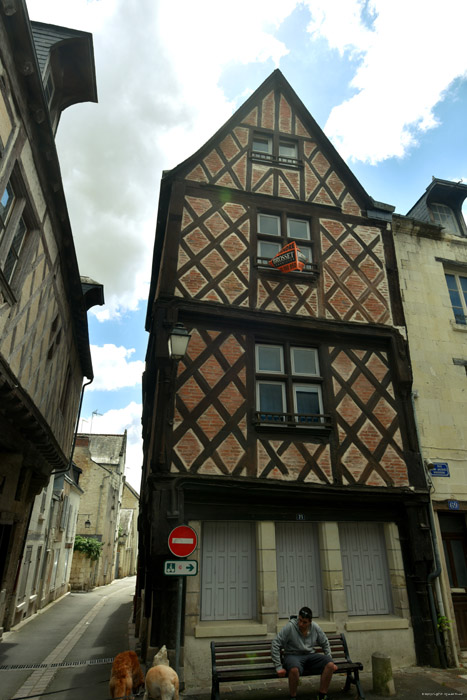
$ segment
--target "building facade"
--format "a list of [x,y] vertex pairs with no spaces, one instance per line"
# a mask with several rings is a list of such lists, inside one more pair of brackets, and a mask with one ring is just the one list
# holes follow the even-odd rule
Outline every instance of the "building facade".
[[116,435],[78,434],[74,454],[74,461],[82,471],[80,485],[83,490],[76,530],[77,535],[96,539],[103,544],[100,558],[93,562],[77,552],[73,559],[70,582],[73,589],[86,590],[109,583],[116,578],[116,570],[119,535],[120,513],[124,480],[127,433]]
[[437,556],[435,585],[439,612],[451,621],[444,634],[449,663],[457,665],[467,658],[467,415],[466,407],[467,375],[467,229],[462,212],[462,204],[467,196],[467,185],[434,178],[423,195],[405,217],[395,215],[393,228],[414,378],[413,392],[422,454],[430,483]]
[[[374,650],[390,653],[394,666],[437,662],[436,619],[428,578],[434,564],[429,525],[429,491],[420,457],[411,398],[411,376],[391,227],[392,207],[374,201],[360,185],[280,72],[276,70],[229,120],[199,151],[162,178],[147,321],[149,338],[143,389],[144,460],[141,493],[140,558],[137,591],[142,616],[138,628],[144,653],[165,644],[179,657],[185,684],[209,680],[209,640],[250,635],[271,637],[301,605],[308,604],[325,632],[346,632],[353,655],[368,665]],[[170,531],[183,522],[197,532],[199,575],[179,580],[165,574],[165,561],[173,559],[167,544]],[[178,363],[169,358],[168,335],[182,323],[192,335],[186,353]],[[269,261],[279,263],[292,262],[286,273]],[[173,623],[181,613],[182,628]]]
[[96,303],[103,303],[102,287],[93,283],[82,287],[62,183],[54,136],[61,112],[70,105],[84,100],[97,101],[91,35],[48,25],[37,25],[30,22],[24,0],[0,3],[0,416],[0,627],[8,629],[15,617],[15,584],[34,497],[48,484],[51,475],[70,469],[73,438],[84,377],[91,381],[93,376],[88,337],[87,310]]
[[13,621],[14,625],[35,614],[49,603],[68,593],[75,533],[80,500],[82,490],[79,485],[80,470],[74,465],[69,472],[50,479],[49,483],[35,499],[33,506],[22,557],[18,574],[18,583],[15,591],[14,614]]
[[116,569],[115,574],[116,578],[120,578],[136,575],[137,569],[138,541],[138,529],[139,497],[138,493],[124,480],[123,486],[118,533],[118,545]]

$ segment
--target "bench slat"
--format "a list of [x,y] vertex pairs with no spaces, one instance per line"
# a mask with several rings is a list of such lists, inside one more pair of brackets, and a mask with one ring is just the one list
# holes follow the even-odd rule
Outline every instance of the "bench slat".
[[[224,642],[211,641],[212,673],[212,687],[211,700],[219,700],[219,683],[227,682],[274,679],[280,680],[271,659],[271,640],[260,639],[262,640],[244,640]],[[344,634],[328,635],[331,651],[331,655],[338,668],[334,673],[346,673],[345,690],[349,690],[351,683],[356,686],[359,698],[365,700],[359,681],[359,671],[363,670],[362,662],[352,662],[349,656],[347,644]],[[323,649],[318,646],[314,648],[317,653],[324,653]]]

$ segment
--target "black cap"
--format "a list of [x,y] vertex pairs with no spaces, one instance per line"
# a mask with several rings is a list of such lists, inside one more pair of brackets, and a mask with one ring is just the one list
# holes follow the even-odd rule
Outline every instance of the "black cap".
[[305,606],[306,607],[302,607],[299,612],[299,617],[306,618],[311,620],[312,618],[312,612],[310,608]]

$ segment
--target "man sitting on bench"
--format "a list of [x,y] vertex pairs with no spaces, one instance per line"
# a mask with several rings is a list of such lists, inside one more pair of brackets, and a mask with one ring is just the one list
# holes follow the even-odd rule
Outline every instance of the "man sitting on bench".
[[[321,675],[318,700],[325,700],[332,676],[338,668],[332,660],[329,642],[323,631],[312,619],[312,610],[306,606],[301,608],[298,614],[298,619],[293,618],[285,625],[272,642],[271,649],[271,657],[279,677],[285,677],[288,673],[289,690],[291,700],[295,700],[300,675]],[[314,653],[315,644],[321,646],[326,654]],[[282,648],[284,652],[284,659],[282,664],[280,654]]]

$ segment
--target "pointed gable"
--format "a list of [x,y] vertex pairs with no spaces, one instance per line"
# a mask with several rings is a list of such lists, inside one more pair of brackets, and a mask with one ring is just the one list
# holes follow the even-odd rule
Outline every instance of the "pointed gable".
[[[248,192],[256,192],[323,206],[336,207],[351,215],[360,215],[371,206],[372,201],[310,114],[280,71],[276,69],[216,134],[195,154],[167,174],[180,176],[189,181],[200,182]],[[256,150],[254,140],[262,139],[261,149]]]

